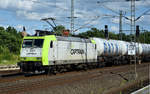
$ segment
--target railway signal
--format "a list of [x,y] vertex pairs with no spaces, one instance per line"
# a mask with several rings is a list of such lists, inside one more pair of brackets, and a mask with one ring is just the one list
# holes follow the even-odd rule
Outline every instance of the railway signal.
[[136,37],[139,37],[140,32],[139,25],[137,25],[136,28]]
[[105,31],[104,35],[106,39],[109,39],[108,26],[109,25],[105,25]]

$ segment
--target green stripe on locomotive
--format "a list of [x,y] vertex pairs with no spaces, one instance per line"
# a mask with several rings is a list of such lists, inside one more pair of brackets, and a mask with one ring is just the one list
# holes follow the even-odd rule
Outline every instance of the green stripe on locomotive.
[[94,44],[96,44],[95,40],[91,39],[91,42]]
[[41,61],[43,59],[40,57],[21,57],[21,59],[19,60],[24,61]]
[[56,41],[56,36],[52,35],[48,36],[45,36],[44,41],[42,52],[42,64],[45,65],[49,65],[48,58],[48,54],[50,46],[50,41]]

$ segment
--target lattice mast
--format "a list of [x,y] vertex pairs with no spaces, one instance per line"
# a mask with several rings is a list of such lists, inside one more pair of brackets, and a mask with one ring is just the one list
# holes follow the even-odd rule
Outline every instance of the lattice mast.
[[136,46],[135,42],[136,44],[136,39],[135,26],[135,0],[131,0],[131,27],[130,25],[131,29],[130,33],[131,37],[131,43],[133,43],[134,48],[135,46],[134,50],[135,48],[135,53],[134,57],[132,61],[134,61],[135,67],[135,78],[137,78],[136,64]]
[[70,25],[71,29],[71,33],[74,34],[74,0],[71,0],[71,24]]

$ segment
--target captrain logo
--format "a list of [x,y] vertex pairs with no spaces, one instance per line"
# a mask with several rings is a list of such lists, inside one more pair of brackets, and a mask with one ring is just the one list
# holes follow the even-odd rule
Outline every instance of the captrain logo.
[[70,55],[80,54],[84,54],[84,50],[82,49],[71,49],[70,53],[72,54]]

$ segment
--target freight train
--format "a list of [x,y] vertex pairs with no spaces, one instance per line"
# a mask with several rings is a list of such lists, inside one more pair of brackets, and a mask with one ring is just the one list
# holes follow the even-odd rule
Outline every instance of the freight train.
[[[70,37],[60,36],[50,35],[47,35],[43,36],[27,36],[23,38],[22,46],[21,47],[20,56],[21,60],[18,64],[23,72],[33,72],[38,71],[53,72],[57,70],[63,69],[67,69],[66,68],[70,70],[75,69],[80,66],[82,66],[82,68],[93,67],[98,67],[107,65],[120,64],[124,64],[129,63],[130,59],[128,55],[128,48],[130,44],[129,42],[122,41],[118,40],[114,40],[108,39],[110,40],[99,38],[90,38],[86,39],[77,37]],[[146,56],[150,55],[150,45],[146,44],[136,43],[136,52],[137,56],[139,56],[141,61]]]

